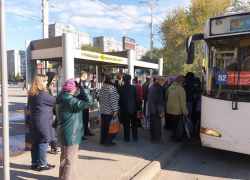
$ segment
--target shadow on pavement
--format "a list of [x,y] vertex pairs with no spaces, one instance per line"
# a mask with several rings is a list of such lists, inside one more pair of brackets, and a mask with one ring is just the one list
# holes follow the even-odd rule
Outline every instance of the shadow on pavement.
[[[31,173],[28,173],[27,170],[30,170],[30,166],[23,165],[12,163],[10,163],[10,179],[20,180],[29,179],[35,179],[40,180],[45,179],[52,180],[56,180],[59,178],[57,177],[46,175],[44,175],[43,172],[36,172],[35,174]],[[0,160],[1,164],[2,165],[2,161],[1,162]],[[0,168],[1,170],[2,168],[2,166]],[[32,172],[34,172],[33,170]],[[1,176],[0,178],[2,178]],[[13,170],[14,169],[16,170]]]
[[118,161],[116,160],[104,158],[95,157],[87,156],[80,155],[79,154],[78,159],[82,159],[93,160],[100,160],[113,161]]
[[221,150],[206,147],[202,147],[201,143],[199,139],[195,139],[189,146],[182,150],[182,151],[179,155],[168,162],[166,166],[161,169],[165,170],[164,169],[172,172],[175,177],[178,178],[178,175],[182,177],[188,177],[188,175],[193,175],[191,176],[197,175],[198,179],[198,175],[209,176],[207,177],[215,178],[246,179],[250,179],[250,168],[249,164],[250,160],[250,156],[248,155],[237,153]]

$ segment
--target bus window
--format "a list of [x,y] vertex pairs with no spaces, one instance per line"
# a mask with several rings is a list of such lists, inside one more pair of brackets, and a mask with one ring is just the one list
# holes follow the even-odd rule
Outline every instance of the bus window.
[[213,98],[231,101],[234,101],[237,96],[239,102],[250,102],[250,38],[242,37],[234,38],[230,37],[230,39],[210,40],[206,40],[206,47],[208,66],[207,66],[203,75],[203,85],[204,91],[203,95]]

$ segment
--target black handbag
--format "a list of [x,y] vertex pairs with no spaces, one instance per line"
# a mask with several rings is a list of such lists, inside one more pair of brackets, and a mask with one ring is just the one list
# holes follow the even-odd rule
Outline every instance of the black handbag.
[[52,127],[55,128],[57,127],[57,118],[55,118],[55,119],[52,123]]
[[30,111],[29,102],[28,100],[27,107],[27,111],[25,119],[25,126],[26,124],[28,128],[29,124],[30,116]]

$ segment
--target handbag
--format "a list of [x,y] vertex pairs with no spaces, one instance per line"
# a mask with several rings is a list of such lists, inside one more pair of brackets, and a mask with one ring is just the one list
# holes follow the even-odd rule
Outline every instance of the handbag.
[[110,120],[109,130],[109,134],[115,134],[120,132],[121,131],[120,126],[120,122],[119,122],[117,117],[113,117],[111,121]]
[[137,109],[137,114],[136,119],[143,119],[142,111],[138,110]]
[[55,128],[57,127],[57,118],[55,118],[55,119],[52,123],[52,127]]

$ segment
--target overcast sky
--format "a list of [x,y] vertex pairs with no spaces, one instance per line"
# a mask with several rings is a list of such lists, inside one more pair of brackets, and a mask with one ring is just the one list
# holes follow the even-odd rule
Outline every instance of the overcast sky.
[[[99,1],[93,0],[49,0],[49,23],[57,23],[63,25],[67,25],[74,26],[76,30],[82,31],[91,34],[91,41],[92,43],[93,37],[104,36],[114,37],[116,40],[121,41],[123,36],[135,39],[136,44],[139,44],[149,49],[150,45],[150,29],[149,24],[151,21],[151,11],[148,5],[138,0],[103,0]],[[13,49],[24,50],[25,46],[25,40],[34,40],[42,38],[42,16],[41,7],[42,0],[6,0],[6,9],[7,49],[9,50]],[[166,11],[170,8],[179,4],[181,5],[188,4],[190,0],[159,0],[154,12],[155,32],[164,18]],[[104,4],[101,1],[109,3],[128,14],[117,15],[120,14],[115,9]],[[154,47],[162,47],[162,46],[156,33]],[[28,18],[19,17],[21,16],[27,17]],[[142,22],[138,22],[139,18]],[[133,16],[131,19],[129,15]]]

